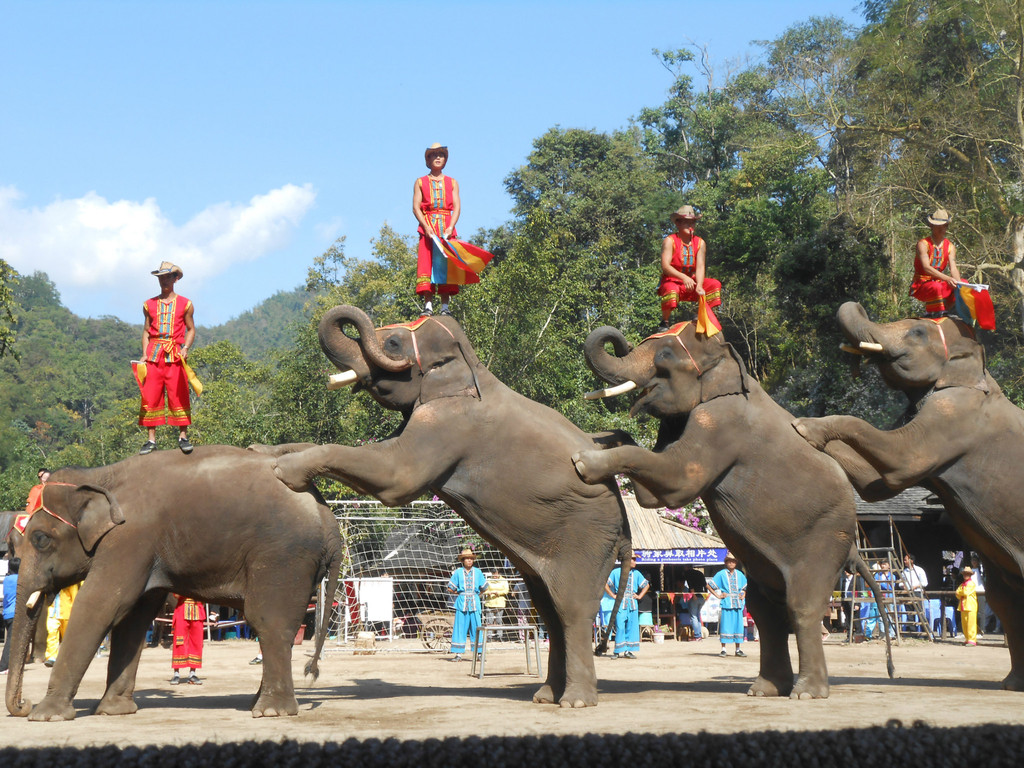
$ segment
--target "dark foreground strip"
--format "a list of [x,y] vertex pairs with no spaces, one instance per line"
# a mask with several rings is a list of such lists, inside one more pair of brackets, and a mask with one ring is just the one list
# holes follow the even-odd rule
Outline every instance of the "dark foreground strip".
[[788,768],[835,766],[904,766],[910,768],[939,765],[1019,768],[1024,754],[1024,726],[993,725],[944,729],[920,725],[905,727],[895,720],[885,727],[821,732],[769,732],[730,734],[610,735],[427,739],[423,741],[351,739],[341,743],[249,742],[193,746],[57,748],[0,748],[0,765],[4,768],[91,768],[95,766],[248,768],[253,765],[280,768],[315,768],[333,766],[369,768],[445,768],[463,766],[478,768],[540,768],[544,766],[615,766],[654,768],[670,766],[777,766]]

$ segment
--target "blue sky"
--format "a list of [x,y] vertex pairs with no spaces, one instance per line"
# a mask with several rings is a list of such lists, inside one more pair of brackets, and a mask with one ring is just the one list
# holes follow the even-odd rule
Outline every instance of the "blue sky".
[[858,26],[857,0],[614,2],[450,2],[438,5],[398,2],[142,2],[0,0],[0,254],[20,272],[47,271],[68,307],[82,316],[112,315],[140,323],[141,302],[158,290],[150,271],[164,258],[179,263],[186,275],[177,288],[195,302],[197,323],[212,326],[238,315],[274,293],[301,285],[314,258],[344,234],[347,254],[368,257],[371,241],[385,221],[409,237],[416,232],[411,209],[412,181],[424,172],[423,149],[436,140],[450,146],[449,172],[462,187],[462,236],[508,220],[510,204],[502,180],[525,161],[534,140],[555,125],[610,131],[624,127],[642,108],[663,103],[672,79],[651,51],[705,45],[721,75],[761,52],[751,41],[772,38],[812,15],[838,15]]

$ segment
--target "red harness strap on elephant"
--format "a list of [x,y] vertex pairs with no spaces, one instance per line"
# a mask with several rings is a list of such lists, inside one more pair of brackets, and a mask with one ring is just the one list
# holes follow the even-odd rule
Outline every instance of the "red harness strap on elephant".
[[43,487],[41,490],[39,500],[40,504],[37,511],[41,510],[58,520],[76,529],[78,528],[77,524],[71,522],[46,507],[44,500],[44,494],[46,486],[50,485],[70,487],[77,487],[76,485],[69,483],[54,482],[52,483],[43,483]]
[[675,336],[676,340],[679,342],[687,356],[696,369],[698,376],[702,375],[702,370],[695,359],[690,352],[681,338],[681,333],[692,321],[684,321],[671,327],[668,331],[652,334],[648,339],[658,338],[666,336]]

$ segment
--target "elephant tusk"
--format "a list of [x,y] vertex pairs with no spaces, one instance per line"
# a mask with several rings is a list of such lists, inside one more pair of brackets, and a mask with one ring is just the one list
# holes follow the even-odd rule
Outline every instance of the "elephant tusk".
[[859,348],[845,343],[839,345],[840,350],[851,354],[862,355],[863,351]]
[[884,351],[883,345],[877,343],[861,341],[859,343],[859,347],[862,351],[869,352],[873,352],[880,353]]
[[625,393],[634,389],[637,387],[636,382],[630,380],[616,386],[586,393],[583,398],[590,400],[600,399]]
[[37,590],[31,594],[28,598],[26,602],[26,608],[30,610],[33,609],[41,596],[41,592]]
[[354,383],[358,378],[358,374],[353,369],[345,372],[333,374],[328,377],[327,389],[331,391],[341,389]]

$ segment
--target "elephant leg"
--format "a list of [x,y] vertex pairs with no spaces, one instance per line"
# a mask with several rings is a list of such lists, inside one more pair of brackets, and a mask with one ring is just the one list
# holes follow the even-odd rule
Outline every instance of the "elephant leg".
[[287,444],[274,445],[256,444],[252,444],[247,447],[247,450],[254,452],[277,457],[312,448],[317,446],[317,444],[311,443],[291,443]]
[[272,717],[298,714],[298,704],[295,696],[291,665],[294,637],[303,617],[307,603],[305,597],[300,604],[296,602],[295,595],[305,590],[297,590],[293,583],[286,587],[257,584],[250,588],[251,599],[247,599],[243,609],[248,621],[258,636],[263,657],[262,678],[252,710],[253,717]]
[[103,578],[104,574],[100,573],[91,581],[87,579],[78,593],[56,662],[52,669],[45,697],[35,706],[29,716],[29,720],[40,721],[72,720],[75,716],[73,700],[85,672],[92,661],[107,631],[130,611],[139,595],[133,592],[119,594],[119,598],[130,602],[124,604],[112,601],[110,584],[145,584],[145,578],[134,578],[130,575],[117,580]]
[[1003,689],[1015,691],[1024,691],[1024,606],[1021,602],[1022,584],[1019,576],[1009,573],[988,560],[985,573],[986,597],[1002,623],[1010,656],[1011,665],[1009,673],[1002,682]]
[[566,669],[565,649],[563,628],[547,588],[541,578],[523,574],[533,604],[548,634],[549,645],[547,677],[544,684],[536,691],[532,699],[536,703],[556,703],[564,693]]
[[759,675],[746,693],[750,696],[761,696],[772,697],[789,695],[793,688],[793,671],[788,644],[789,628],[786,609],[782,606],[772,601],[752,582],[747,589],[747,606],[758,628],[760,652],[760,666]]
[[[624,474],[647,490],[662,506],[680,506],[692,502],[724,468],[722,460],[729,457],[725,451],[714,453],[704,450],[700,440],[681,440],[663,452],[655,453],[639,447],[626,446],[577,452],[571,457],[578,474],[587,484],[596,484],[607,480],[618,474]],[[705,463],[681,460],[682,455],[703,457]],[[679,472],[679,466],[686,466],[686,473]]]
[[133,697],[137,672],[147,630],[166,599],[166,593],[159,591],[144,595],[127,616],[111,629],[110,653],[107,671],[107,687],[103,697],[94,712],[101,715],[115,715],[134,714],[138,709]]
[[[829,682],[822,638],[822,622],[828,602],[827,594],[823,592],[820,597],[815,596],[814,590],[822,585],[831,585],[836,578],[816,574],[803,579],[795,579],[788,587],[787,601],[790,622],[796,637],[798,652],[798,672],[796,682],[790,693],[791,697],[800,699],[827,698],[829,694]],[[796,584],[804,585],[805,589],[797,590]]]

